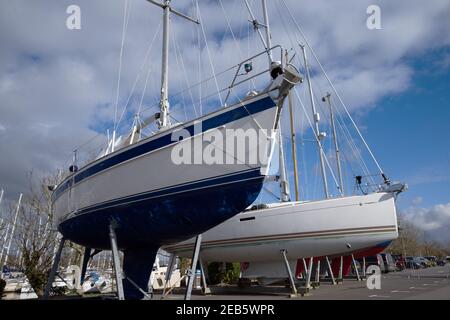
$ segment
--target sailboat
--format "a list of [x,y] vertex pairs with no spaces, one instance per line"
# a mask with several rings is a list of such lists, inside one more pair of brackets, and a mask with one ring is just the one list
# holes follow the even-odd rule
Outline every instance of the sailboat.
[[[265,73],[269,82],[259,91],[252,91],[237,102],[185,123],[171,123],[169,107],[169,34],[170,16],[175,15],[198,24],[198,21],[174,9],[170,0],[161,3],[151,0],[146,0],[163,10],[163,41],[161,79],[160,112],[150,117],[144,123],[157,123],[159,130],[149,137],[138,139],[141,126],[135,126],[123,144],[116,149],[114,140],[110,152],[80,168],[73,164],[68,177],[53,187],[52,204],[58,229],[64,238],[89,248],[102,249],[111,249],[109,228],[114,227],[119,249],[124,252],[123,270],[127,278],[134,282],[124,280],[125,299],[138,299],[144,297],[140,289],[146,290],[156,253],[160,246],[180,242],[205,231],[241,212],[257,199],[267,175],[268,165],[265,159],[270,158],[274,143],[274,131],[277,127],[281,109],[290,90],[302,80],[296,68],[281,57],[279,61],[270,60],[269,67]],[[208,144],[208,135],[221,135],[226,141],[236,139],[236,132],[265,132],[264,136],[252,145],[245,145],[241,161],[207,164],[176,163],[172,158],[183,150],[185,158],[194,159]],[[264,51],[237,65],[235,79],[228,89],[233,90],[241,81],[235,82],[237,76],[251,72],[251,62],[254,57],[267,54],[270,58],[275,50],[284,51],[278,46],[272,47],[267,41]],[[220,157],[226,158],[230,155],[224,150],[216,149]]]
[[[315,137],[314,143],[317,145],[325,199],[298,201],[298,182],[295,134],[292,113],[292,99],[289,95],[289,103],[294,170],[296,201],[291,201],[285,170],[282,138],[279,139],[280,166],[279,170],[280,202],[259,203],[202,234],[202,243],[200,256],[203,261],[232,262],[241,262],[242,276],[252,278],[274,278],[274,272],[279,275],[281,270],[282,277],[286,277],[285,263],[290,265],[290,269],[295,270],[299,259],[319,259],[325,257],[371,254],[382,252],[398,235],[396,202],[397,195],[408,189],[405,183],[394,183],[389,180],[375,159],[383,182],[370,191],[361,190],[363,176],[355,176],[358,194],[344,194],[344,188],[339,146],[335,127],[333,110],[330,100],[331,94],[327,94],[322,101],[328,103],[331,114],[330,118],[333,135],[337,173],[338,179],[333,175],[339,195],[335,197],[330,196],[325,166],[330,164],[326,159],[322,141],[325,136],[320,130],[319,125],[320,117],[316,109],[305,45],[300,45],[301,50],[314,122],[310,125]],[[195,237],[177,244],[165,246],[164,250],[180,257],[190,257],[195,247]],[[373,154],[350,116],[347,112],[358,133],[372,156]],[[331,86],[340,100],[339,94],[318,62]],[[306,43],[313,53],[313,49]]]
[[[245,263],[244,277],[255,278],[270,277],[274,265],[278,265],[284,277],[286,273],[282,253],[284,249],[294,271],[298,259],[314,257],[325,257],[344,256],[377,248],[381,251],[398,237],[398,226],[394,199],[396,195],[394,192],[379,192],[368,195],[360,195],[316,201],[273,203],[247,210],[235,216],[202,234],[201,257],[203,261],[238,262]],[[180,257],[190,257],[194,248],[195,238],[173,245],[167,246],[163,249]]]

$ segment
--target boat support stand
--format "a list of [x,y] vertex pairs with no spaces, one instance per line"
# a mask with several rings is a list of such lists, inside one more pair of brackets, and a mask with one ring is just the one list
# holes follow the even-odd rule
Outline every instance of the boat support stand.
[[124,300],[123,280],[124,278],[120,262],[119,252],[117,244],[117,240],[115,232],[115,228],[114,223],[111,223],[109,227],[109,236],[110,238],[113,261],[114,270],[115,274],[117,289],[118,299],[120,300]]
[[300,287],[300,292],[302,296],[304,296],[309,295],[311,287],[311,278],[313,266],[313,257],[310,257],[309,259],[309,263],[308,267],[305,258],[302,258],[305,272],[305,281],[306,279],[304,286]]
[[92,258],[97,254],[101,252],[102,251],[98,249],[92,250],[92,248],[86,247],[85,248],[84,254],[83,256],[81,274],[80,279],[80,283],[81,285],[84,283],[85,277],[87,270],[88,265]]
[[287,251],[288,250],[284,249],[280,251],[283,257],[289,281],[290,282],[291,292],[290,296],[291,298],[299,296],[298,295],[297,289],[296,287],[291,269],[286,255]]
[[351,256],[354,269],[356,274],[357,280],[357,281],[361,281],[361,279],[356,263],[356,261],[353,254]]
[[366,261],[364,256],[363,258],[363,264],[362,269],[363,269],[362,271],[363,275],[363,279],[366,279]]
[[334,285],[338,284],[337,283],[335,279],[331,265],[328,256],[325,257],[328,269],[328,272],[332,281],[333,286]]
[[194,284],[196,270],[200,251],[202,239],[202,235],[200,233],[196,238],[194,250],[190,269],[188,272],[188,285],[185,293],[184,300],[191,300],[193,284]]
[[318,259],[317,261],[315,273],[315,281],[311,283],[312,288],[315,289],[319,287],[320,287],[320,271],[321,261]]
[[336,280],[337,285],[338,284],[341,284],[343,281],[343,256],[340,256],[340,261],[338,277]]
[[199,263],[201,271],[202,280],[203,294],[206,295],[211,294],[211,290],[209,288],[207,284],[206,278],[208,277],[207,272],[207,268],[205,268],[205,266],[200,256],[199,258]]
[[64,237],[62,237],[59,244],[58,250],[56,254],[48,280],[44,291],[43,297],[44,299],[48,299],[50,292],[51,289],[56,276],[60,261],[63,248],[64,248],[65,241],[66,241]]
[[168,285],[170,285],[169,281],[170,281],[173,271],[174,265],[175,267],[176,257],[174,253],[170,254],[170,255],[167,272],[166,272],[165,276],[165,280],[163,289],[162,296],[163,298],[166,294],[166,292]]

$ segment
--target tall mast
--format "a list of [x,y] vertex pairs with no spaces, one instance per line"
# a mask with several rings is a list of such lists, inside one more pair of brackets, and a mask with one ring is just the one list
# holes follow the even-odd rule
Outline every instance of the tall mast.
[[18,203],[16,209],[16,211],[12,227],[11,232],[6,250],[6,253],[4,265],[7,265],[8,260],[9,256],[10,249],[14,235],[15,230],[18,216],[22,199],[23,194],[21,193],[19,197]]
[[5,246],[7,242],[10,228],[10,224],[8,222],[7,226],[6,231],[3,236],[2,246],[0,256],[0,266],[2,266],[1,261],[2,263],[5,247]]
[[[9,232],[9,224],[7,224],[6,232],[5,233],[1,235],[3,239],[0,239],[1,243],[1,247],[0,262],[0,267],[2,266],[1,263],[3,257],[4,247],[5,244],[7,240],[7,236]],[[0,215],[1,213],[1,204],[3,199],[4,191],[5,190],[1,189],[0,198]],[[3,228],[3,223],[4,219],[0,216],[0,228]]]
[[153,0],[146,0],[153,4],[158,6],[163,9],[163,35],[162,56],[161,79],[160,111],[159,128],[161,129],[166,127],[170,125],[169,114],[168,88],[169,70],[169,43],[170,17],[170,13],[173,13],[197,24],[200,22],[182,13],[177,11],[170,6],[171,0],[165,0],[163,4]]
[[290,201],[289,186],[286,175],[285,162],[283,145],[281,129],[281,118],[279,121],[278,131],[279,157],[279,162],[280,186],[281,202],[286,202]]
[[314,120],[314,127],[317,143],[318,149],[321,168],[322,180],[323,178],[324,193],[326,198],[329,198],[328,185],[327,181],[323,155],[323,150],[322,145],[320,139],[320,133],[319,124],[320,116],[316,111],[314,99],[313,91],[311,83],[310,74],[307,62],[305,47],[304,45],[300,45],[303,54],[304,60],[304,65],[308,84],[310,99],[311,106]]
[[[270,51],[268,50],[271,48],[269,44],[271,43],[270,34],[270,28],[267,24],[262,24],[256,19],[247,0],[243,0],[246,6],[251,18],[251,22],[256,32],[257,32],[264,47],[267,52],[269,60],[269,68],[271,67],[272,61],[272,56]],[[266,4],[265,0],[262,0],[262,4],[265,23],[269,22]],[[260,30],[261,26],[265,28],[266,32],[266,39],[264,39],[264,37]]]
[[[1,209],[1,205],[4,193],[4,191],[5,190],[1,189],[0,196],[0,228],[4,227],[3,226],[3,221]],[[1,257],[0,260],[1,262]]]
[[[270,49],[272,46],[271,40],[270,25],[267,7],[266,2],[266,0],[262,0],[262,8],[264,17],[264,21],[266,33],[266,41],[267,49]],[[269,63],[269,67],[271,67],[271,64],[273,60],[272,52],[270,51],[268,51]]]
[[169,69],[168,71],[169,63],[168,57],[169,55],[169,39],[170,17],[170,0],[166,0],[165,5],[163,9],[163,35],[162,58],[161,81],[160,113],[160,121],[159,125],[161,129],[165,127],[171,122],[168,118],[169,107],[168,96],[168,83]]
[[0,227],[2,227],[3,220],[2,216],[1,205],[3,198],[4,193],[4,189],[1,189],[0,196]]
[[[291,141],[291,149],[293,161],[294,171],[294,177],[295,197],[295,201],[299,201],[299,184],[297,157],[296,138],[294,121],[293,108],[293,102],[292,95],[290,92],[288,95],[288,102],[290,119]],[[286,49],[285,58],[286,62],[289,61],[288,58],[288,52]]]
[[322,99],[324,102],[327,101],[329,106],[330,113],[330,117],[333,134],[334,146],[335,146],[336,160],[338,172],[339,182],[339,186],[341,193],[342,197],[344,195],[343,180],[343,179],[340,160],[340,152],[338,143],[337,138],[335,124],[334,118],[334,114],[331,102],[331,94],[327,92],[327,95]]

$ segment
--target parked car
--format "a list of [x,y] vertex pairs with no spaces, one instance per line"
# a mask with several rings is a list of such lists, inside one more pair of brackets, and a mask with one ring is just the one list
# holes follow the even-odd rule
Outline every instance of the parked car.
[[428,260],[430,262],[431,266],[436,266],[437,264],[437,257],[435,256],[425,256],[424,258]]
[[420,269],[425,267],[420,263],[413,259],[415,258],[411,256],[406,256],[405,259],[405,264],[406,268],[411,269]]
[[384,271],[385,273],[392,272],[396,271],[396,267],[395,262],[391,254],[387,253],[382,253],[379,255],[381,255],[384,265]]
[[406,267],[406,263],[405,259],[402,254],[392,254],[392,256],[395,262],[396,268],[399,271],[401,271],[405,269]]
[[[384,264],[382,256],[379,254],[371,256],[369,256],[365,257],[365,264],[366,268],[371,265],[375,265],[379,267],[382,273],[386,272],[385,264]],[[357,260],[361,266],[364,264],[362,258],[358,259]]]
[[414,257],[413,260],[420,264],[425,268],[431,267],[432,265],[432,263],[428,260],[426,258],[419,256],[421,257]]
[[438,267],[439,266],[445,266],[447,262],[448,261],[442,258],[440,260],[439,258],[436,262]]

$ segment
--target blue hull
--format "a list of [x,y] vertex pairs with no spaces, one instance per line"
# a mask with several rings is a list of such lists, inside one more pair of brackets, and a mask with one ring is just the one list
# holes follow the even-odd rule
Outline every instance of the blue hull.
[[[58,228],[65,238],[89,248],[110,250],[109,227],[111,220],[115,222],[117,239],[119,248],[124,251],[123,271],[126,277],[130,279],[140,287],[146,290],[156,253],[161,245],[175,243],[185,240],[202,233],[241,212],[255,201],[261,190],[264,178],[260,173],[259,168],[235,175],[217,178],[207,182],[203,181],[191,184],[187,187],[179,187],[171,188],[171,195],[164,195],[158,192],[156,198],[154,192],[150,195],[139,195],[125,201],[115,201],[111,203],[84,210],[78,215],[61,223]],[[123,280],[125,299],[141,299],[144,295],[129,281]]]
[[[183,241],[207,230],[217,225],[242,211],[255,201],[262,188],[264,178],[257,169],[228,177],[218,178],[212,181],[195,183],[180,190],[171,189],[170,195],[160,195],[153,197],[139,196],[140,198],[128,200],[124,203],[108,204],[89,210],[63,222],[59,226],[59,230],[65,238],[86,247],[102,249],[110,249],[110,243],[108,230],[110,224],[113,219],[117,227],[116,231],[119,248],[123,250],[130,248],[153,246],[159,246]],[[178,191],[175,195],[173,191]]]
[[[141,288],[147,291],[147,285],[157,251],[161,245],[180,242],[208,230],[242,211],[255,201],[261,190],[264,179],[257,168],[231,177],[223,177],[206,182],[199,182],[189,185],[187,190],[181,190],[186,187],[171,188],[171,195],[160,195],[156,197],[150,197],[146,195],[140,195],[121,204],[117,200],[114,207],[109,204],[82,211],[79,215],[63,222],[59,226],[59,230],[65,238],[87,247],[102,249],[110,249],[109,228],[111,221],[115,222],[118,245],[124,252],[124,259],[123,268],[124,274]],[[141,299],[144,295],[126,279],[123,283],[125,299]]]

